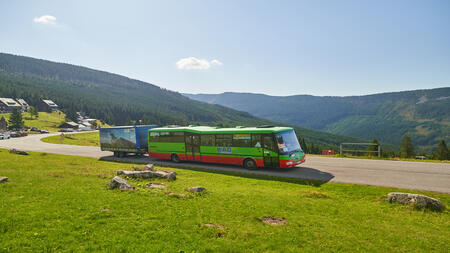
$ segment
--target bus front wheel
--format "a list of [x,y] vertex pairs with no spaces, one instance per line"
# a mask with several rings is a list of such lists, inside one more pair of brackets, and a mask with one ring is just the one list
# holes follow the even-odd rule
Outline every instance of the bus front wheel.
[[254,170],[258,168],[257,167],[256,162],[252,159],[245,159],[243,163],[244,167],[245,168],[250,170]]
[[178,163],[180,162],[180,157],[179,159],[178,155],[174,154],[172,154],[171,159],[173,162]]

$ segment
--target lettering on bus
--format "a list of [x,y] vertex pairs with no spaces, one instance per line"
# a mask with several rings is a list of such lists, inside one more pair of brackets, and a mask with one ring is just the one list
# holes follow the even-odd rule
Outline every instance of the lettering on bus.
[[232,151],[231,147],[217,147],[217,152],[220,153],[232,153]]

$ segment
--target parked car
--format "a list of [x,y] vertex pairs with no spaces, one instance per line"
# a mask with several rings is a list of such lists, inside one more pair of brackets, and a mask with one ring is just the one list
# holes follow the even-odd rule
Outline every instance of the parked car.
[[38,128],[34,127],[32,127],[30,131],[32,131],[39,132],[40,130]]
[[14,133],[16,132],[10,134],[10,136],[11,138],[15,138],[20,137],[22,136],[18,133]]
[[72,128],[64,128],[60,130],[58,131],[60,132],[72,132],[75,130]]
[[47,130],[40,130],[40,133],[49,133],[49,131]]
[[20,136],[23,137],[28,135],[28,133],[24,132],[19,132]]
[[9,139],[10,137],[10,135],[5,133],[6,134],[0,134],[0,139]]

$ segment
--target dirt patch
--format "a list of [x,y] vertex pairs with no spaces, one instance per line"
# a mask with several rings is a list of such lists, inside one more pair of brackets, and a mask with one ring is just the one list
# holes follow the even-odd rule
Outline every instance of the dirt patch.
[[286,224],[286,220],[284,218],[270,217],[262,217],[261,221],[266,224],[276,226],[278,226]]
[[170,197],[171,196],[178,198],[186,198],[187,196],[186,194],[182,193],[177,193],[169,192],[167,193]]
[[47,175],[53,177],[58,178],[63,178],[64,176],[60,174],[52,173],[51,173]]
[[219,224],[208,223],[204,223],[201,225],[208,227],[220,229],[224,229],[224,226]]
[[146,188],[166,188],[167,186],[163,184],[155,183],[150,183],[146,185]]

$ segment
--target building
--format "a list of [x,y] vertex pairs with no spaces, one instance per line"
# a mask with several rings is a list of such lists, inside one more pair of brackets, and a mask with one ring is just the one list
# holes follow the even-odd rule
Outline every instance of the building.
[[28,103],[23,99],[16,99],[17,102],[21,105],[22,111],[23,112],[24,112],[28,111],[29,107],[30,107]]
[[12,109],[16,108],[20,110],[21,109],[21,105],[18,102],[11,98],[0,98],[0,113],[11,112],[12,110]]
[[8,125],[6,120],[3,116],[0,120],[0,132],[4,132],[8,130],[7,129]]
[[38,108],[39,111],[46,112],[55,111],[59,109],[57,104],[56,104],[51,100],[42,100],[39,105]]
[[60,128],[68,128],[77,129],[81,126],[80,125],[74,122],[66,122],[57,127]]
[[335,155],[335,151],[333,150],[322,150],[322,155]]

